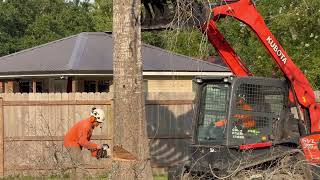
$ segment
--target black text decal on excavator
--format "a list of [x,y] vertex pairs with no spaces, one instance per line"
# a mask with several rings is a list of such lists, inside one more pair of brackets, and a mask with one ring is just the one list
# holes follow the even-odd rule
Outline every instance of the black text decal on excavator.
[[280,49],[279,47],[269,35],[267,39],[266,39],[269,44],[274,51],[284,64],[286,64],[287,59],[283,53]]

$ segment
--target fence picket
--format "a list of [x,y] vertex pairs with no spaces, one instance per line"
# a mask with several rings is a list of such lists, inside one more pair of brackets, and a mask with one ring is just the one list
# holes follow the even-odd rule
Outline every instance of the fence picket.
[[[61,128],[62,128],[60,132],[58,134],[59,136],[63,136],[67,131],[69,129],[68,125],[69,121],[69,116],[68,118],[69,112],[69,105],[63,105],[65,106],[60,106],[61,118],[61,122],[60,122],[62,126]],[[68,100],[69,96],[68,98],[68,93],[62,93],[61,96],[61,100]]]

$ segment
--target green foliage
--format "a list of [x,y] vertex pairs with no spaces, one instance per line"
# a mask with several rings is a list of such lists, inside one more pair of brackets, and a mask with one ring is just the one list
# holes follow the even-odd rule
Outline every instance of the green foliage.
[[95,29],[98,31],[112,31],[112,6],[113,1],[111,0],[95,0],[95,2],[93,6],[94,12],[93,10],[92,15],[94,19],[95,25]]
[[187,30],[175,30],[159,32],[143,32],[142,35],[142,40],[146,43],[159,47],[169,50],[176,53],[181,54],[188,56],[201,58],[208,55],[213,53],[213,50],[207,42],[207,40],[199,30],[195,29],[191,29]]
[[0,56],[5,55],[27,48],[61,38],[84,31],[95,31],[95,26],[93,18],[90,11],[90,5],[87,1],[81,2],[66,2],[63,0],[9,0],[5,1],[0,1]]
[[142,35],[142,41],[147,42],[147,43],[157,47],[164,48],[165,48],[166,43],[165,42],[165,36],[163,32],[154,33],[152,32],[143,32]]

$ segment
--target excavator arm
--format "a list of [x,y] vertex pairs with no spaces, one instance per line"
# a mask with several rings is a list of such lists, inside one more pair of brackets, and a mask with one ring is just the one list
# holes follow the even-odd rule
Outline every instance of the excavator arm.
[[201,28],[202,32],[207,35],[209,41],[216,50],[216,51],[228,66],[230,68],[234,75],[239,76],[252,76],[252,74],[246,67],[239,56],[236,53],[230,45],[225,39],[218,29],[214,21],[210,20],[208,24],[204,24]]
[[228,1],[223,5],[212,8],[213,18],[207,25],[202,27],[202,31],[206,31],[209,41],[215,48],[219,54],[229,66],[234,74],[238,76],[247,76],[251,74],[241,61],[229,44],[225,40],[222,34],[218,30],[214,22],[217,21],[221,18],[228,16],[235,18],[245,24],[252,29],[269,53],[293,88],[290,94],[292,102],[292,96],[305,112],[305,120],[311,122],[305,122],[310,124],[310,130],[309,135],[301,138],[300,142],[305,153],[306,159],[311,162],[320,163],[320,153],[319,149],[320,145],[320,104],[316,103],[314,92],[309,82],[303,73],[294,63],[271,32],[265,23],[263,18],[257,10],[252,0],[240,0],[236,1]]

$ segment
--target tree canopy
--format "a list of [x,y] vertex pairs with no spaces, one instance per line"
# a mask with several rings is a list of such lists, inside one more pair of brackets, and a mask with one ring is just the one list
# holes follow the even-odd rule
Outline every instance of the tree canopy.
[[[92,3],[87,0],[82,1],[78,0],[6,0],[0,2],[0,56],[16,52],[20,50],[38,45],[85,31],[112,31],[112,0],[96,0]],[[256,6],[261,13],[271,31],[290,56],[306,75],[316,90],[320,88],[320,50],[318,46],[320,43],[320,2],[317,0],[279,0],[275,1],[263,0],[255,0]],[[245,63],[254,74],[259,76],[271,76],[273,72],[277,69],[275,64],[270,58],[264,47],[259,41],[251,30],[238,21],[231,18],[226,18],[218,22],[218,27]],[[193,29],[179,29],[149,32],[143,32],[142,37],[144,42],[178,53],[199,58],[217,54],[203,35],[195,28]],[[277,72],[277,76],[281,76],[281,72]]]
[[90,4],[87,2],[81,2],[77,1],[71,2],[66,2],[63,0],[8,0],[6,1],[0,1],[0,55],[2,56],[8,54],[27,48],[45,43],[84,31],[96,31],[96,27],[93,16],[90,11]]

